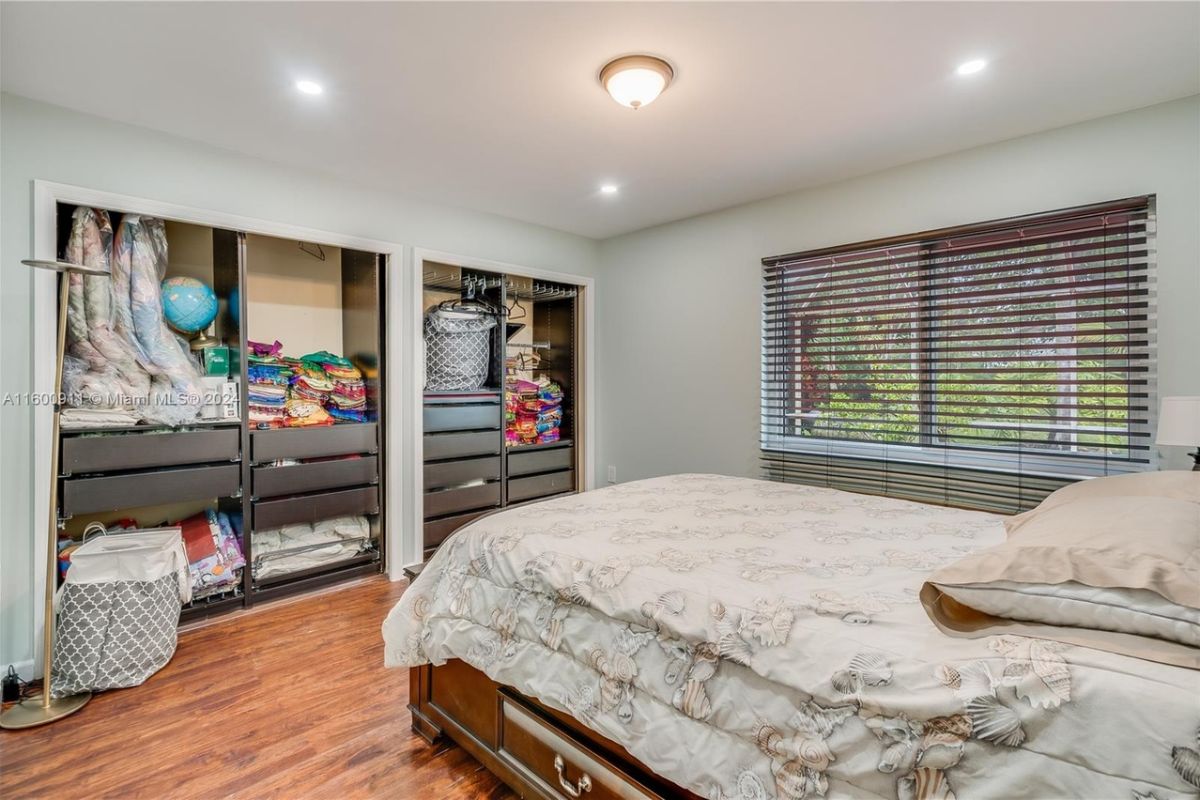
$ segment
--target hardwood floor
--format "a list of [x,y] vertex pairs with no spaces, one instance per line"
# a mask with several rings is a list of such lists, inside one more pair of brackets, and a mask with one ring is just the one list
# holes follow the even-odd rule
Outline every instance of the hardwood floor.
[[516,796],[460,748],[444,742],[432,747],[411,733],[408,709],[408,670],[384,670],[380,624],[404,588],[378,577],[312,597],[268,605],[181,634],[178,650],[170,664],[140,687],[101,694],[74,716],[44,728],[0,732],[0,798],[276,798],[326,800],[346,798],[484,798],[497,800]]

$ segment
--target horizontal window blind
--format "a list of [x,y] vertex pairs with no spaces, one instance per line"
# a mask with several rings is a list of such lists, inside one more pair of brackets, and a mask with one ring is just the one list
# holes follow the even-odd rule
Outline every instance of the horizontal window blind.
[[1025,509],[1069,479],[1145,469],[1150,465],[1155,382],[1154,245],[1153,198],[1139,198],[764,260],[761,446],[765,476],[964,506],[1009,511]]

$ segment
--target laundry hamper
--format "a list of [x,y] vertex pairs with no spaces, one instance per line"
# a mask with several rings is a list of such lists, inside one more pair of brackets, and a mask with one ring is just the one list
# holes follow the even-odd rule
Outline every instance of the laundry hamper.
[[486,383],[489,371],[491,329],[498,323],[492,315],[473,311],[435,308],[426,315],[424,325],[426,356],[426,390],[433,391],[476,390]]
[[58,619],[53,653],[52,696],[58,698],[82,692],[137,686],[169,662],[176,648],[178,622],[182,604],[191,600],[187,557],[179,527],[132,531],[87,538],[94,528],[90,525],[83,544],[72,553],[70,566],[56,600]]

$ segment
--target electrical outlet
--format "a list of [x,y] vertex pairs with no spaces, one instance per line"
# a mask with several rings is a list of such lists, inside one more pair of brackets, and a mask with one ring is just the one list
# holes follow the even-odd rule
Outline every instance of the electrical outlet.
[[607,469],[607,482],[610,484],[614,484],[617,482],[617,478],[616,467],[613,465],[609,465]]

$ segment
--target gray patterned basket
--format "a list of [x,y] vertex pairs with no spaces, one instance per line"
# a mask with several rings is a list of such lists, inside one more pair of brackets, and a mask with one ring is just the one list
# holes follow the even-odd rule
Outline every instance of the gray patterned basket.
[[59,594],[58,624],[55,633],[51,695],[57,698],[83,692],[137,686],[167,664],[176,649],[177,629],[182,603],[190,599],[187,557],[178,528],[166,528],[99,537],[86,542],[72,554],[72,564]]
[[495,317],[483,313],[461,310],[452,311],[435,308],[425,315],[424,332],[426,352],[426,390],[435,391],[474,390],[482,387],[488,378],[490,351],[490,331],[497,323]]

